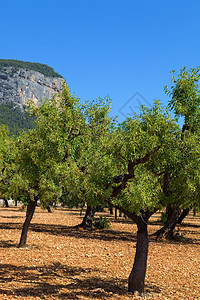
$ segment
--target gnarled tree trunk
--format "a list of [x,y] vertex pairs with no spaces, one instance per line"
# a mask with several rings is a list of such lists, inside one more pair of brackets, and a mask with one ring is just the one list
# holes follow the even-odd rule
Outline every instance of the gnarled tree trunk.
[[27,207],[26,213],[26,217],[25,221],[23,225],[21,236],[19,244],[19,248],[21,248],[25,246],[26,244],[27,238],[27,234],[29,226],[35,211],[35,208],[37,204],[37,198],[35,197],[34,201],[30,201]]
[[149,243],[147,227],[147,224],[141,217],[137,223],[137,237],[136,252],[133,267],[131,272],[129,276],[128,285],[128,290],[129,292],[133,292],[137,291],[141,295],[144,291],[144,285],[146,270],[147,263],[148,249]]
[[93,218],[95,213],[95,207],[90,207],[92,206],[87,205],[87,207],[85,215],[81,224],[79,225],[78,226],[78,227],[82,227],[86,229],[92,229],[93,222]]
[[177,223],[180,224],[181,224],[185,217],[189,214],[190,208],[186,208],[185,210],[184,208],[178,219]]
[[181,210],[178,206],[174,206],[171,204],[169,204],[166,209],[167,216],[167,220],[164,225],[163,227],[153,234],[155,236],[160,239],[164,237],[168,239],[173,239],[174,237],[175,228],[178,222],[178,219],[180,215]]

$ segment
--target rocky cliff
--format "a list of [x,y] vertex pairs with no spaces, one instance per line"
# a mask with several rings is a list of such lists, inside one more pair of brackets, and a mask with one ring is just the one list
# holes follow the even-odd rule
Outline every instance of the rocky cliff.
[[18,67],[9,65],[4,66],[0,68],[0,103],[4,103],[12,101],[17,104],[22,108],[26,102],[31,99],[37,104],[42,100],[49,98],[54,94],[61,91],[63,78],[58,76],[54,77],[45,76],[45,75],[38,71],[25,68]]

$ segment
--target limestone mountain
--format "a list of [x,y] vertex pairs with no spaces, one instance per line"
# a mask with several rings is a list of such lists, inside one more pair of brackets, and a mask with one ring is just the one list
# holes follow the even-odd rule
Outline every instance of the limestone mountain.
[[46,65],[37,63],[26,62],[15,60],[8,60],[0,59],[0,124],[5,124],[12,132],[16,133],[24,128],[27,129],[33,125],[32,120],[29,125],[29,120],[26,114],[24,114],[24,106],[28,100],[33,100],[38,106],[42,100],[52,97],[56,93],[61,91],[62,85],[63,77],[57,73],[50,67]]
[[36,63],[23,62],[14,60],[0,60],[0,103],[4,102],[12,101],[22,107],[29,100],[33,100],[38,105],[40,101],[50,97],[57,92],[60,92],[62,85],[62,81],[63,79],[61,75],[55,73],[53,69],[45,65]]

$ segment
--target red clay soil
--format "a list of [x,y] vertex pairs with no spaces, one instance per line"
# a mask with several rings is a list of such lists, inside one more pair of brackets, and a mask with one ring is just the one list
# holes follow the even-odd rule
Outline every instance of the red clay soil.
[[[9,208],[0,208],[0,299],[104,299],[178,299],[200,299],[200,213],[195,217],[190,214],[179,229],[180,239],[174,242],[162,241],[156,242],[154,238],[150,237],[149,253],[144,296],[140,297],[127,292],[127,280],[133,264],[136,242],[136,226],[122,217],[115,221],[107,212],[107,216],[111,221],[111,228],[107,230],[94,230],[90,231],[74,228],[82,219],[79,214],[79,210],[70,210],[57,208],[52,214],[37,208],[28,235],[27,247],[22,249],[17,248],[25,213],[19,208],[11,207]],[[150,234],[156,231],[160,226],[156,221],[158,214],[151,221],[149,227]]]

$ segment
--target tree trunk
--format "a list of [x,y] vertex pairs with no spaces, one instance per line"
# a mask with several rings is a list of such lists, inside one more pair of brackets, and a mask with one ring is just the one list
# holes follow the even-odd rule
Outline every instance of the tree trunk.
[[30,201],[30,202],[27,207],[26,213],[26,217],[25,221],[23,225],[21,236],[19,244],[19,248],[21,248],[25,246],[26,244],[27,238],[27,234],[29,226],[35,211],[36,203],[37,205],[37,200],[35,199],[34,201]]
[[113,207],[111,206],[109,206],[109,209],[110,215],[113,215]]
[[78,227],[82,227],[86,229],[92,229],[93,218],[95,213],[95,207],[92,207],[88,205],[86,211],[85,215],[81,224],[79,225],[78,226]]
[[196,207],[194,207],[193,210],[193,216],[196,216]]
[[188,207],[187,209],[183,209],[183,210],[178,219],[177,223],[180,224],[181,224],[183,220],[188,214],[190,210]]
[[80,216],[82,215],[84,206],[85,206],[85,203],[81,205]]
[[135,258],[132,270],[129,276],[128,285],[128,291],[133,293],[137,291],[141,295],[144,291],[144,285],[146,270],[147,262],[148,250],[149,240],[148,238],[147,223],[144,222],[142,218],[141,217],[137,223],[137,238],[136,251]]
[[47,205],[47,208],[46,206],[48,213],[52,213],[51,206],[49,205]]
[[4,199],[4,203],[6,208],[8,208],[9,207],[8,200],[6,199]]
[[15,205],[17,208],[17,200],[15,200]]
[[117,220],[117,209],[115,207],[115,220]]
[[153,235],[160,239],[164,237],[168,239],[173,239],[174,237],[175,228],[178,222],[178,219],[180,215],[180,211],[181,211],[179,207],[176,207],[171,204],[170,203],[167,207],[166,211],[167,215],[167,220],[162,228],[160,229],[155,233]]

